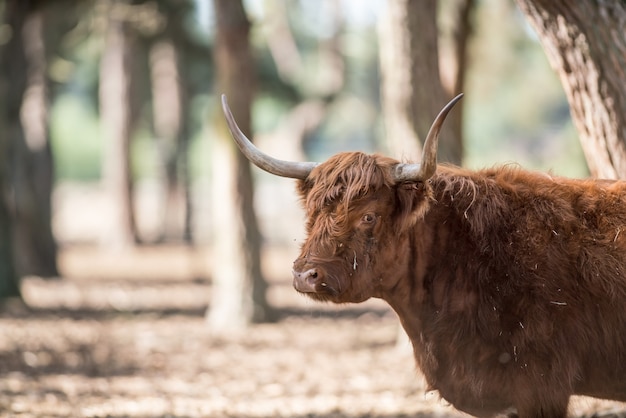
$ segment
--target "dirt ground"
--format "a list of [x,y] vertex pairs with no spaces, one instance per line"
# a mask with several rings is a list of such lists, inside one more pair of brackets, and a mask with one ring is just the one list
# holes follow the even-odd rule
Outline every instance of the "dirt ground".
[[[271,275],[270,301],[282,311],[280,322],[253,326],[245,333],[219,338],[209,334],[203,317],[211,289],[205,277],[210,257],[202,250],[192,250],[182,247],[156,247],[139,249],[126,254],[102,253],[95,247],[71,247],[63,249],[60,259],[64,280],[45,281],[38,278],[27,278],[22,285],[26,306],[15,302],[3,306],[0,321],[0,416],[12,417],[303,417],[464,417],[439,399],[436,393],[425,392],[424,383],[414,366],[409,347],[396,345],[398,325],[395,315],[380,302],[340,307],[316,304],[298,295],[291,288],[289,280],[280,274],[291,262],[283,252],[270,252],[267,265],[276,273]],[[626,407],[587,399],[577,400],[571,408],[576,416],[617,417]]]

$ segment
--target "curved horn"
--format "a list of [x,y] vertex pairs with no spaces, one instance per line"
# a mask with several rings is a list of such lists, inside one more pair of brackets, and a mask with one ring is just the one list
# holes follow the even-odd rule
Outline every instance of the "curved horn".
[[252,144],[252,143],[242,132],[236,123],[227,102],[226,96],[223,94],[221,97],[223,111],[230,131],[233,138],[241,151],[247,159],[258,167],[272,174],[284,177],[299,179],[305,179],[314,167],[319,164],[312,162],[293,162],[276,159],[262,152]]
[[435,173],[437,164],[437,155],[438,137],[440,129],[449,112],[456,103],[463,97],[463,92],[452,99],[439,113],[431,126],[423,146],[422,159],[421,164],[399,164],[395,166],[394,177],[397,182],[412,181],[424,181],[430,178]]

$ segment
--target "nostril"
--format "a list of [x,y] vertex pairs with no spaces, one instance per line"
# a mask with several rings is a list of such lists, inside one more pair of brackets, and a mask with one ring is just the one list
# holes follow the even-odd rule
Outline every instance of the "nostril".
[[299,271],[293,270],[293,282],[294,286],[298,291],[308,293],[316,293],[316,286],[319,280],[323,275],[314,268],[310,269],[305,271]]

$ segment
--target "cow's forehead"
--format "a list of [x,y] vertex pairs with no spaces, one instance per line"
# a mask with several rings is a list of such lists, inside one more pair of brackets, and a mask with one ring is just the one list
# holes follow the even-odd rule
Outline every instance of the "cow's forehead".
[[315,167],[312,171],[311,175],[316,176],[326,176],[333,174],[339,176],[344,175],[355,175],[359,173],[366,176],[368,172],[376,167],[387,170],[398,162],[390,158],[376,154],[368,154],[361,152],[343,152],[333,155],[324,162]]
[[315,168],[305,182],[305,190],[307,202],[323,205],[342,200],[357,198],[369,192],[378,190],[383,187],[389,187],[394,183],[391,174],[391,168],[398,162],[392,159],[377,155],[370,155],[359,152],[338,153]]

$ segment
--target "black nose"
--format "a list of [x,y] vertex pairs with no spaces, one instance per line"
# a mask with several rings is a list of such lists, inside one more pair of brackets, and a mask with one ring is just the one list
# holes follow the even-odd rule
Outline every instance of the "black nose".
[[300,292],[305,293],[316,293],[316,285],[319,281],[320,276],[316,268],[311,268],[303,272],[292,270],[293,278],[293,284],[295,289]]

